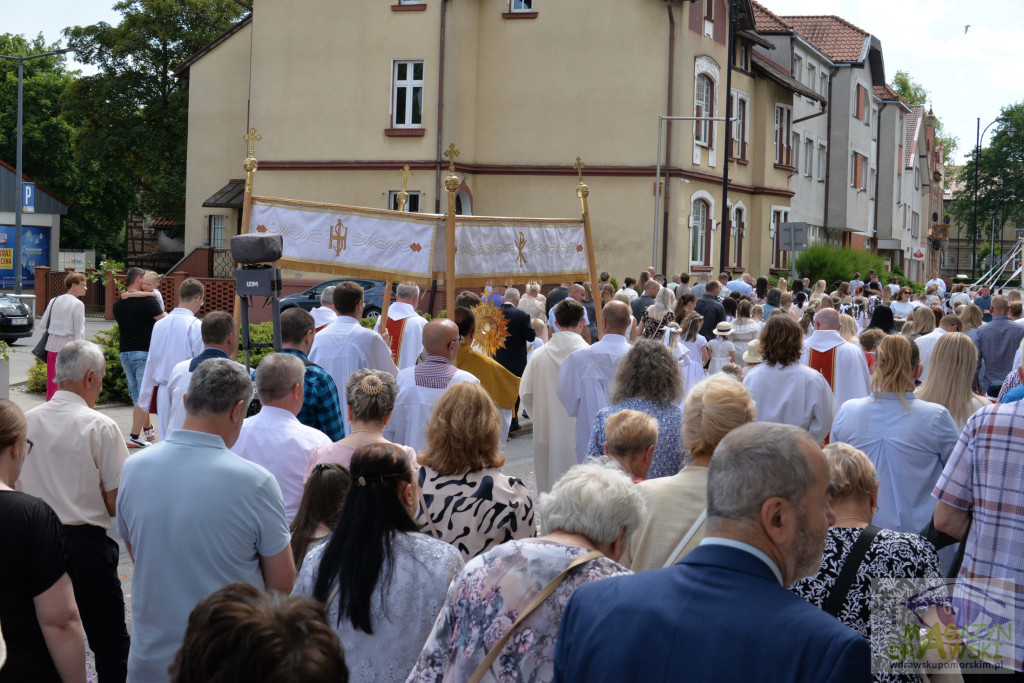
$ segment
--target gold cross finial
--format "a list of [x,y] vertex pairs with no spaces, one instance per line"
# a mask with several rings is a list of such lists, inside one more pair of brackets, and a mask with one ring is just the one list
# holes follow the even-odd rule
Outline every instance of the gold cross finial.
[[455,158],[459,157],[459,150],[455,149],[454,143],[450,143],[449,147],[447,149],[444,153],[444,156],[449,159],[449,173],[454,174],[455,170],[454,166],[455,162]]
[[577,170],[578,176],[578,182],[582,185],[582,171],[585,165],[580,156],[577,156],[576,161],[572,166]]
[[414,174],[410,169],[409,165],[405,165],[399,174],[403,177],[402,186],[402,190],[406,190],[408,181]]
[[255,142],[262,140],[262,136],[258,134],[255,128],[250,128],[247,134],[243,136],[244,140],[248,141],[248,156],[253,158],[254,154]]

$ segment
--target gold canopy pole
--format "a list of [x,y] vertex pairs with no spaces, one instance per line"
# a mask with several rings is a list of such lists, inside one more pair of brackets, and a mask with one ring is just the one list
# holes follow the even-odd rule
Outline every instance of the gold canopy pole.
[[459,152],[451,142],[444,155],[449,161],[449,174],[444,181],[445,188],[448,193],[448,208],[445,220],[446,267],[445,276],[446,310],[447,318],[453,319],[455,306],[455,273],[456,239],[455,218],[456,195],[459,185],[459,180],[455,173],[455,159],[459,156]]
[[[258,163],[254,156],[256,142],[262,140],[262,136],[258,134],[255,128],[250,128],[247,133],[242,139],[248,143],[248,154],[243,165],[246,175],[244,190],[241,224],[241,234],[248,234],[251,216],[252,204],[251,206],[254,175],[258,168]],[[241,301],[237,293],[234,300],[233,315],[237,331],[241,329]]]
[[582,170],[586,165],[578,155],[573,166],[578,172],[578,184],[576,192],[581,202],[582,219],[584,223],[585,241],[592,298],[593,298],[598,336],[602,334],[602,314],[595,252],[592,234],[588,204],[589,188],[583,181]]
[[[387,319],[390,304],[390,300],[393,281],[389,276],[385,282],[385,286],[381,312],[379,330],[382,335],[386,330]],[[401,191],[397,194],[398,211],[404,211],[408,200],[407,184],[409,179],[414,175],[407,163],[400,172],[403,179]]]

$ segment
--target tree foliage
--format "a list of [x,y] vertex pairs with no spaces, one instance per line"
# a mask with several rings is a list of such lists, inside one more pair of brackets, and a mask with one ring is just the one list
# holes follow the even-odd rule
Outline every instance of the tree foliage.
[[[1012,225],[1024,225],[1024,139],[1024,134],[1015,131],[1024,131],[1024,102],[1005,107],[991,137],[989,146],[980,150],[974,149],[957,176],[958,185],[947,213],[952,215],[956,223],[962,227],[967,238],[973,240],[976,226],[980,237],[985,238],[994,229],[998,235],[1008,223]],[[976,211],[974,198],[976,188],[978,193]]]
[[[899,94],[902,99],[912,106],[925,106],[928,102],[930,93],[925,87],[915,81],[906,71],[898,70],[893,77],[891,87]],[[952,165],[955,157],[955,153],[959,144],[959,139],[951,135],[946,135],[940,118],[935,116],[935,143],[943,145],[943,164],[948,167]]]
[[130,184],[140,213],[181,221],[184,217],[188,101],[187,84],[175,78],[171,70],[227,29],[245,12],[231,0],[122,0],[113,7],[124,16],[116,27],[103,22],[89,26],[67,28],[64,33],[80,62],[97,66],[97,74],[76,79],[65,94],[65,114],[76,128],[75,143],[76,162],[84,166],[123,176]]

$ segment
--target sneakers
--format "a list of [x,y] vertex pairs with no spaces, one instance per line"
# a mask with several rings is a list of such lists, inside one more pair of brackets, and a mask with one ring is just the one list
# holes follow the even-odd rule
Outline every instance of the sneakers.
[[144,436],[147,441],[155,441],[156,437],[155,427],[150,426],[148,427],[144,427]]
[[136,449],[148,447],[150,444],[146,441],[139,437],[133,437],[130,435],[126,440],[126,444],[129,449]]

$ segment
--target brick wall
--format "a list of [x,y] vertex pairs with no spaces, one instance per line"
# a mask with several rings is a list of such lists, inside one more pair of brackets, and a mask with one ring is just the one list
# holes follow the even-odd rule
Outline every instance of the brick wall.
[[[36,297],[36,315],[42,315],[50,300],[68,292],[64,280],[69,272],[74,272],[73,268],[69,268],[64,271],[53,271],[48,267],[38,265],[35,269],[35,278],[34,293]],[[102,310],[105,306],[106,289],[102,283],[91,279],[95,273],[94,269],[86,269],[85,274],[89,280],[86,295],[81,298],[88,311],[95,311]]]

